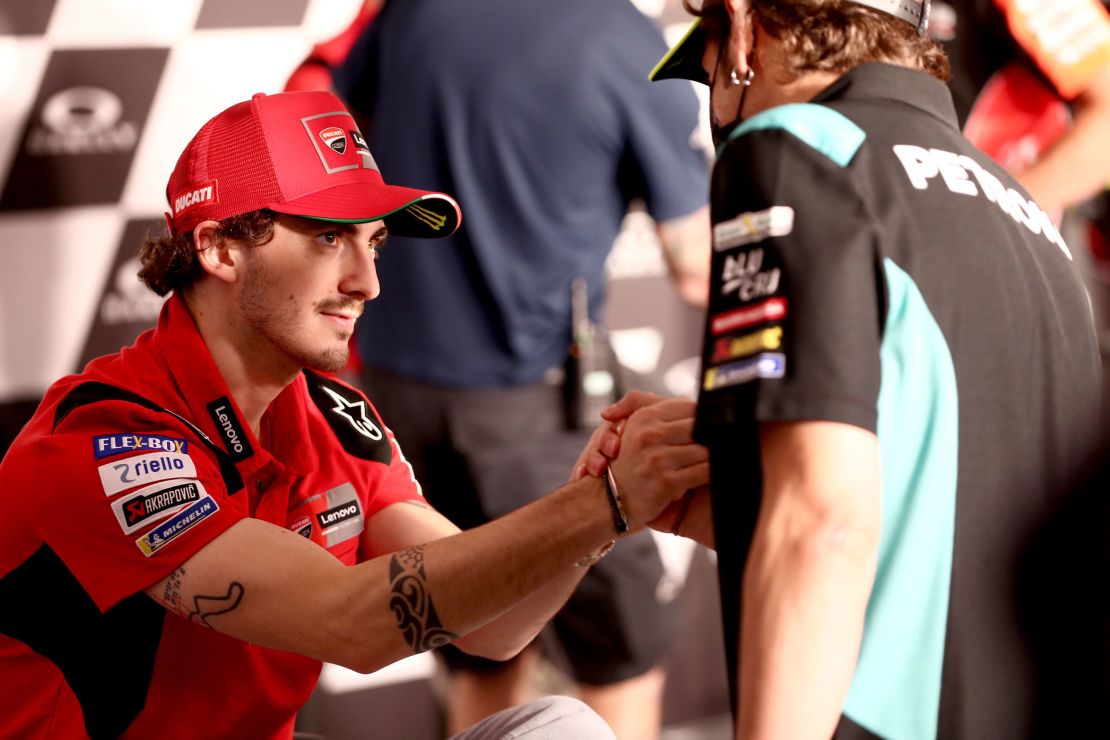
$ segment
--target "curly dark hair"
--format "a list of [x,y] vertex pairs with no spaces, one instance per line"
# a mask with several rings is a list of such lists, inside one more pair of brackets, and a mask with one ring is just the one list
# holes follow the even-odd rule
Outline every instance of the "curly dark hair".
[[[197,253],[192,231],[175,236],[166,231],[159,235],[147,233],[139,253],[141,268],[138,274],[139,279],[158,295],[163,296],[172,290],[176,291],[186,287],[202,276],[203,272]],[[267,243],[273,238],[275,221],[279,215],[267,208],[230,217],[219,221],[218,238],[242,242],[251,246],[257,246]]]
[[[783,43],[787,71],[794,77],[810,72],[829,72],[841,74],[863,63],[875,61],[897,64],[925,72],[942,81],[947,81],[951,75],[949,61],[942,49],[930,37],[920,35],[910,24],[886,13],[846,0],[748,0],[747,4],[767,33]],[[710,19],[719,18],[725,14],[722,0],[705,0],[697,4],[691,0],[683,0],[684,7],[693,15]]]

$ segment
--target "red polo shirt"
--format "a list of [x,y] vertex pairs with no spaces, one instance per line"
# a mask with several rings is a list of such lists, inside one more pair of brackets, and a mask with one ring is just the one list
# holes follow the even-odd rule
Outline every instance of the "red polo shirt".
[[260,442],[244,422],[182,299],[168,299],[156,329],[142,335],[133,346],[91,362],[83,373],[57,382],[0,465],[0,737],[126,736],[131,737],[290,737],[295,716],[318,679],[320,661],[244,643],[194,624],[164,609],[143,593],[238,520],[251,516],[299,532],[350,565],[359,561],[364,520],[392,503],[421,498],[419,488],[393,437],[362,393],[332,378],[305,371],[273,401],[262,422],[272,438]]

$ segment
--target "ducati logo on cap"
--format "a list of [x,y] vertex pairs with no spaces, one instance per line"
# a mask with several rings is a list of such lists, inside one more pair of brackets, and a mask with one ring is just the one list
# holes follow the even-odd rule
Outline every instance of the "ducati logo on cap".
[[319,135],[326,145],[339,154],[344,154],[346,150],[347,142],[346,134],[344,130],[335,126],[320,130]]

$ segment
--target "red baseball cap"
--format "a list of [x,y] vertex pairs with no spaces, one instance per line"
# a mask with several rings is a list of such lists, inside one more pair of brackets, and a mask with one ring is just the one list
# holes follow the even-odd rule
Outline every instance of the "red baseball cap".
[[187,233],[203,220],[218,220],[263,208],[284,214],[349,224],[383,219],[391,235],[434,238],[451,235],[461,222],[461,211],[456,201],[448,195],[386,184],[352,116],[334,95],[320,90],[267,95],[260,93],[227,109],[208,121],[185,147],[169,180],[166,193],[170,209],[165,215],[171,234]]

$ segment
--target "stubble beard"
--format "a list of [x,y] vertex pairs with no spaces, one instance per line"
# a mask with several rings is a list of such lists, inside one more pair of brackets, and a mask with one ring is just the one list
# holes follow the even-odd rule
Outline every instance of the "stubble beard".
[[297,345],[289,336],[289,330],[296,322],[298,314],[297,305],[292,298],[284,304],[273,287],[276,283],[259,261],[255,260],[251,268],[246,272],[239,300],[239,308],[247,324],[289,360],[300,368],[308,368],[323,372],[333,373],[341,371],[347,364],[350,352],[346,343],[339,347],[316,350]]

